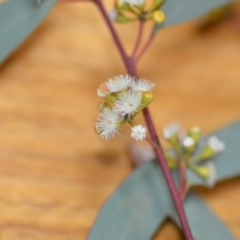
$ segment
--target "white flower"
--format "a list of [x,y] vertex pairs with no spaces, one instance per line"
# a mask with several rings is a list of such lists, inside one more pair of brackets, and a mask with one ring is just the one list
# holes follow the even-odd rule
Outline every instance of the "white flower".
[[120,75],[113,78],[114,79],[109,79],[105,84],[107,88],[110,92],[118,92],[123,90],[129,87],[132,82],[133,80],[134,82],[134,78],[129,75]]
[[215,185],[217,177],[216,172],[216,168],[214,164],[215,163],[209,162],[207,164],[210,170],[210,174],[207,180],[207,185],[210,189],[211,188]]
[[99,89],[97,89],[97,95],[100,97],[104,98],[107,94],[103,92]]
[[105,108],[99,115],[97,121],[98,121],[96,124],[96,129],[98,133],[102,138],[107,140],[112,138],[118,131],[120,127],[119,124],[119,120],[120,122],[119,116],[114,109]]
[[191,128],[191,132],[200,132],[202,130],[197,126]]
[[132,82],[131,87],[133,91],[152,91],[155,85],[155,84],[145,79],[140,79],[137,81]]
[[130,145],[128,150],[131,156],[132,162],[133,160],[134,165],[139,166],[145,163],[149,162],[155,158],[155,153],[154,153],[152,148],[148,145],[146,145],[142,143],[135,143],[131,145]]
[[147,129],[141,125],[137,125],[131,128],[131,137],[137,140],[142,140],[146,138],[147,134]]
[[208,141],[209,146],[216,152],[220,152],[224,150],[225,149],[225,145],[224,142],[220,141],[216,136],[213,136],[209,138]]
[[131,5],[141,5],[146,1],[144,0],[123,0],[123,3],[126,2],[130,4]]
[[164,138],[169,139],[175,135],[176,135],[179,130],[180,127],[179,124],[178,124],[174,122],[171,123],[164,128],[163,131]]
[[182,142],[183,146],[187,148],[193,146],[194,144],[194,139],[190,137],[185,137],[187,138],[184,138]]
[[127,91],[122,93],[116,98],[115,104],[116,112],[120,114],[122,116],[130,115],[136,113],[141,105],[141,100],[142,96],[141,92],[137,92]]
[[109,18],[112,22],[116,20],[118,13],[117,9],[115,8],[111,10],[108,14]]

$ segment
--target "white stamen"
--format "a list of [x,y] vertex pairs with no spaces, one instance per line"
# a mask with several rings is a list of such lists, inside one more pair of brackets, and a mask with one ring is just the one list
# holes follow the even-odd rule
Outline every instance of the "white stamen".
[[116,102],[115,100],[115,104],[116,112],[122,116],[122,117],[136,113],[141,105],[141,99],[142,95],[141,92],[137,92],[127,91],[128,92],[124,92],[118,96]]
[[128,88],[134,80],[134,78],[129,75],[120,75],[113,78],[114,79],[109,79],[105,84],[109,92],[118,92]]
[[107,94],[103,93],[100,89],[97,89],[97,95],[100,97],[104,98]]
[[174,122],[171,123],[164,128],[163,131],[164,138],[169,139],[175,135],[176,135],[179,130],[180,127],[179,124],[178,124]]
[[112,22],[116,20],[118,13],[117,9],[115,8],[111,10],[108,14],[109,18]]
[[123,0],[123,3],[126,2],[130,4],[131,5],[140,5],[144,3],[146,1],[144,0]]
[[213,150],[217,152],[220,152],[224,150],[225,149],[225,145],[224,142],[220,141],[216,136],[213,136],[208,139],[208,143]]
[[207,180],[207,185],[210,189],[211,188],[215,185],[217,179],[216,168],[214,164],[215,163],[209,162],[207,164],[210,169],[210,173],[211,171],[210,175]]
[[131,87],[133,91],[152,91],[155,85],[155,84],[145,79],[140,79],[137,81],[132,82],[132,83]]
[[192,132],[200,132],[202,130],[197,126],[193,127],[190,129]]
[[136,166],[139,166],[145,163],[149,162],[155,158],[155,155],[152,149],[147,145],[140,143],[142,144],[138,144],[134,143],[136,144],[130,145],[129,150],[129,152],[131,156],[132,160]]
[[193,146],[194,144],[194,139],[190,137],[185,137],[187,138],[184,138],[182,143],[184,147],[188,148],[189,147]]
[[131,137],[137,140],[142,140],[146,138],[147,134],[147,129],[141,125],[137,125],[131,128]]
[[119,115],[114,110],[107,108],[105,108],[99,115],[98,119],[97,120],[96,127],[97,131],[102,138],[107,140],[112,138],[118,131],[120,127],[119,125],[119,121],[121,121],[121,119],[119,119]]

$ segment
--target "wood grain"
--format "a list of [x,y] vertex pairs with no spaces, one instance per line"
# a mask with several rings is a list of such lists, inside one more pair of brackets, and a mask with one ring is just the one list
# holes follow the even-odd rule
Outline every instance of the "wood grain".
[[[87,234],[95,219],[101,206],[119,184],[131,173],[132,169],[126,149],[131,141],[128,128],[123,129],[122,134],[109,142],[103,141],[92,131],[97,112],[96,107],[99,101],[96,95],[96,88],[102,82],[115,75],[125,72],[124,67],[107,30],[94,5],[89,3],[59,4],[37,30],[0,68],[0,229],[3,240],[46,240],[73,240],[86,239]],[[160,132],[162,127],[170,121],[176,120],[186,127],[198,124],[207,133],[238,119],[240,115],[240,32],[231,21],[227,21],[210,30],[200,33],[196,30],[197,22],[193,22],[163,30],[138,66],[140,75],[156,82],[155,100],[150,107],[157,128]],[[197,190],[216,213],[229,227],[236,236],[240,240],[240,178],[219,184],[211,191],[203,189]],[[127,26],[118,26],[119,33],[130,51],[135,38],[137,25],[131,24]],[[172,225],[167,224],[155,239],[179,239]],[[138,121],[143,122],[141,115]]]

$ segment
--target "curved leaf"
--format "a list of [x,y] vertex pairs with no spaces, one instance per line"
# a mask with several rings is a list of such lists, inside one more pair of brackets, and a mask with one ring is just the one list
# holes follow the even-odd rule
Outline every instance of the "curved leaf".
[[[216,155],[216,157],[210,160],[214,163],[215,167],[216,177],[216,182],[220,181],[238,176],[240,175],[240,161],[239,163],[240,155],[240,149],[239,145],[240,141],[240,122],[236,122],[226,127],[221,129],[211,134],[216,136],[224,142],[227,148],[222,152]],[[199,177],[190,170],[188,170],[188,180],[194,185],[205,185],[206,181]],[[209,137],[205,137],[201,142],[201,143],[196,154],[201,151],[201,146],[204,146],[208,138]]]
[[196,18],[207,13],[215,8],[232,3],[235,0],[177,0],[179,1],[173,0],[166,0],[162,8],[161,9],[165,14],[165,22],[162,24],[155,24],[153,31],[154,35],[160,28],[165,27],[191,20],[191,19]]
[[0,65],[6,58],[19,44],[23,42],[26,37],[36,28],[45,17],[55,4],[59,0],[42,0],[41,4],[37,4],[37,1],[33,0],[18,0],[20,1],[12,0],[7,1],[0,4]]
[[[106,202],[102,208],[96,221],[88,237],[89,240],[110,240],[114,239],[118,240],[122,239],[127,240],[146,240],[151,238],[159,227],[169,215],[177,222],[177,218],[169,192],[162,174],[156,162],[152,161],[142,166],[132,173]],[[189,194],[186,199],[185,208],[196,240],[220,239],[218,240],[234,239],[230,233],[218,219],[211,212],[197,196],[193,194]],[[216,167],[218,172],[217,179],[222,180],[240,175],[240,166],[239,162],[240,150],[239,146],[240,138],[240,121],[229,126],[214,133],[216,135],[224,141],[227,147],[224,153],[216,157]],[[196,185],[206,185],[203,180],[193,177],[191,182]],[[174,179],[178,179],[176,172],[173,172]]]
[[[187,196],[187,197],[184,202],[184,206],[190,226],[191,229],[193,233],[194,237],[195,240],[211,240],[215,239],[220,240],[232,240],[236,239],[231,233],[228,229],[214,214],[206,205],[204,202],[197,194],[192,193]],[[173,212],[170,217],[180,226],[177,215]]]
[[135,171],[113,194],[103,206],[95,223],[88,237],[88,240],[137,240],[143,240],[150,239],[160,224],[164,221],[168,214],[172,209],[171,199],[168,192],[167,187],[158,167],[153,163],[147,164]]

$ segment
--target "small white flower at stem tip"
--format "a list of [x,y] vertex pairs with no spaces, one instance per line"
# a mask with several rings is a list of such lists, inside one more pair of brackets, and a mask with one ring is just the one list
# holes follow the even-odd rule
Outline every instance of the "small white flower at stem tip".
[[215,185],[217,179],[216,168],[214,164],[215,163],[209,162],[207,164],[209,168],[211,173],[210,174],[210,175],[207,180],[207,185],[210,189],[211,188]]
[[172,122],[163,129],[163,134],[166,139],[169,139],[178,133],[180,127],[179,124],[178,124],[174,122]]
[[116,112],[122,116],[123,117],[127,116],[125,115],[130,115],[136,113],[140,107],[141,105],[142,92],[138,92],[126,91],[128,92],[124,92],[118,96],[116,102],[115,100],[115,104]]
[[119,116],[114,109],[105,108],[99,115],[97,119],[96,128],[96,130],[100,136],[101,137],[106,140],[108,140],[112,138],[118,131],[120,127],[119,124],[119,120],[120,122]]
[[209,146],[216,152],[220,152],[224,150],[225,149],[225,145],[224,142],[220,141],[216,136],[213,136],[209,138],[208,141]]
[[141,5],[146,1],[144,0],[123,0],[123,4],[125,2],[130,4],[131,5]]
[[105,84],[109,92],[118,92],[123,90],[129,87],[134,80],[134,78],[129,75],[120,75],[108,80]]
[[147,134],[147,130],[144,126],[140,125],[137,125],[131,128],[131,137],[138,141],[139,139],[140,141],[146,138]]
[[139,166],[145,163],[149,162],[155,158],[155,154],[153,150],[149,145],[143,144],[143,142],[139,143],[135,143],[131,145],[130,145],[128,150],[131,156],[132,162],[133,160],[134,165]]
[[43,0],[36,0],[36,4],[39,5],[41,5],[42,1]]
[[103,98],[108,94],[106,94],[99,89],[97,89],[97,95],[102,98]]
[[185,137],[182,142],[183,146],[187,148],[188,148],[194,145],[194,141],[193,138],[189,137]]
[[112,22],[116,20],[118,13],[117,8],[116,10],[115,8],[111,10],[108,14],[108,15],[109,18]]
[[132,82],[131,89],[134,91],[141,91],[145,92],[145,91],[149,92],[152,91],[155,85],[155,84],[149,81],[149,80],[144,79],[140,79],[137,81]]

